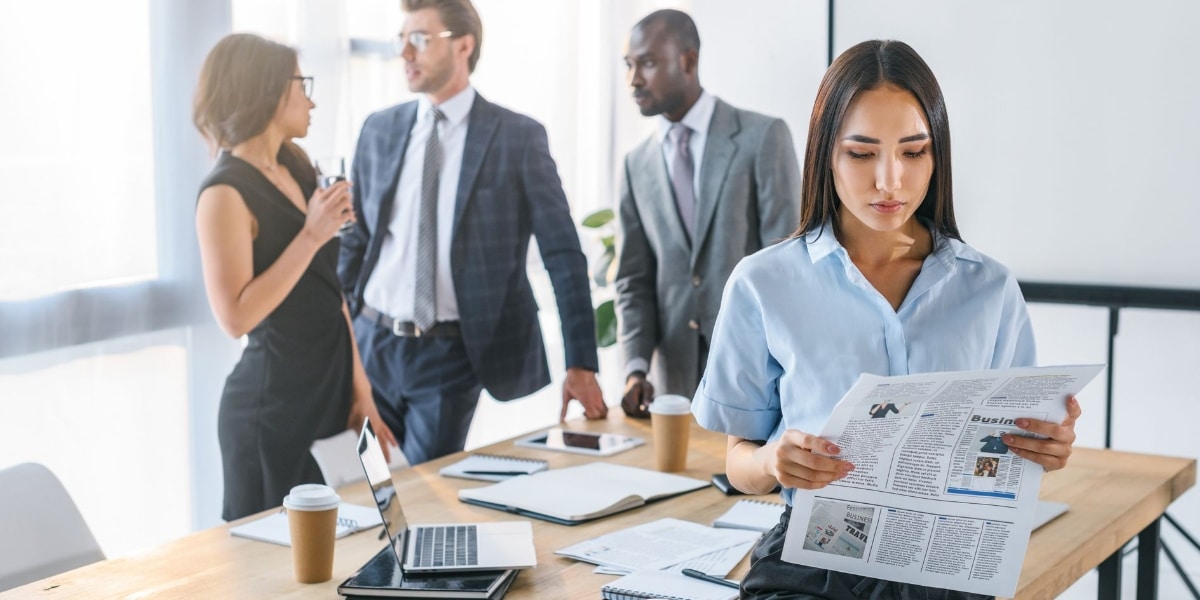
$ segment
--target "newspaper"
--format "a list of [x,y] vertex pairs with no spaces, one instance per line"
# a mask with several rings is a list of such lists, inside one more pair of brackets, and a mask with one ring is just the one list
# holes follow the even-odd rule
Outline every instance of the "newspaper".
[[1043,467],[1014,455],[1002,441],[1003,434],[1029,435],[1014,424],[1019,416],[1059,423],[1066,418],[1065,396],[1076,394],[1104,368],[1103,364],[937,373],[890,377],[863,374],[835,408],[820,435],[841,447],[841,458],[855,464],[855,470],[841,480],[815,491],[796,490],[782,558],[786,561],[882,579],[990,595],[1013,596],[1032,527]]

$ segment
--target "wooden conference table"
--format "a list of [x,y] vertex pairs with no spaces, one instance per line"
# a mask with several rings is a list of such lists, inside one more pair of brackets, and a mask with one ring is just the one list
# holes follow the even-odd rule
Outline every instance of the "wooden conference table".
[[[230,536],[226,525],[204,530],[134,556],[103,561],[0,594],[0,599],[17,598],[337,598],[336,587],[383,547],[374,528],[337,541],[333,580],[322,584],[297,584],[293,579],[289,548]],[[1016,598],[1028,599],[1053,598],[1086,573],[1117,554],[1126,542],[1140,534],[1145,546],[1150,532],[1157,549],[1157,522],[1167,506],[1195,483],[1195,460],[1077,448],[1068,469],[1048,474],[1043,481],[1042,498],[1070,503],[1071,510],[1032,535]],[[593,566],[552,554],[558,549],[612,531],[668,516],[709,524],[736,500],[709,488],[574,527],[533,520],[539,566],[518,576],[506,599],[596,599],[602,585],[616,578],[592,573]],[[440,477],[437,469],[458,459],[456,455],[394,473],[398,494],[410,523],[506,520],[516,517],[505,513],[458,502],[457,490],[487,483]],[[707,480],[712,473],[724,471],[725,438],[693,425],[687,475]],[[591,457],[526,449],[503,441],[480,451],[549,459],[551,469],[586,463]],[[606,421],[569,423],[571,428],[624,433],[650,438],[649,422],[625,419],[617,409]],[[653,449],[648,444],[609,458],[612,462],[637,466],[653,466]],[[368,487],[361,482],[339,490],[344,502],[371,505]],[[740,578],[748,566],[745,559],[730,576]],[[1139,579],[1155,578],[1156,573],[1139,573]]]

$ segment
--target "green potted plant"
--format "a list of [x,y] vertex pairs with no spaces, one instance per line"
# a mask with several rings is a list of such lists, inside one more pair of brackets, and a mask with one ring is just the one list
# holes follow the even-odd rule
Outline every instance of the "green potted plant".
[[615,312],[615,302],[608,288],[616,273],[617,264],[616,260],[615,235],[612,229],[611,223],[615,216],[611,209],[602,209],[589,214],[582,222],[582,226],[594,231],[596,239],[602,244],[603,252],[592,266],[592,280],[598,293],[594,294],[602,300],[595,307],[596,338],[598,346],[602,348],[609,347],[615,344],[617,339],[617,324]]

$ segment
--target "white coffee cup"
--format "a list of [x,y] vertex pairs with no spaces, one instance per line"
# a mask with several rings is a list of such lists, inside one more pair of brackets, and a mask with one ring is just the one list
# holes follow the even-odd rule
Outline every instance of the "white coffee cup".
[[656,460],[658,470],[668,472],[678,472],[686,469],[689,434],[692,421],[691,404],[690,400],[684,396],[665,394],[655,397],[648,407],[651,417]]
[[283,506],[287,509],[295,578],[299,583],[318,583],[331,580],[336,532],[337,517],[340,498],[331,487],[319,484],[303,484],[293,487],[283,501]]

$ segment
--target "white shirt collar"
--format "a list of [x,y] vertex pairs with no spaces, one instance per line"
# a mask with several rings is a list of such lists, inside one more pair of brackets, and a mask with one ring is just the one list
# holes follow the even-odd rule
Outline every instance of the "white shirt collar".
[[[472,86],[468,85],[465,89],[437,106],[446,118],[445,128],[452,127],[457,125],[467,118],[472,107],[476,94]],[[417,115],[418,122],[425,118],[432,105],[427,95],[421,95],[418,100]]]
[[[706,135],[715,109],[716,98],[703,89],[701,95],[685,115],[680,122],[686,126],[695,134]],[[666,118],[662,113],[657,117],[660,142],[665,140],[674,123]]]

